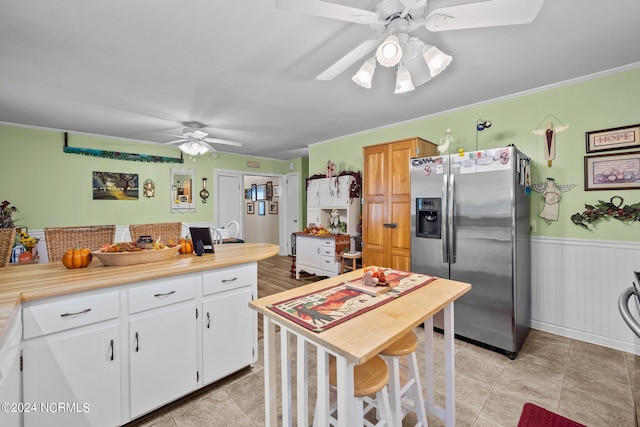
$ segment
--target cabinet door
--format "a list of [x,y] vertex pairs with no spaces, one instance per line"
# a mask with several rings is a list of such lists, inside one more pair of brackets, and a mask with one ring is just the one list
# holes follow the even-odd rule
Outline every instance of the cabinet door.
[[[22,402],[20,356],[21,344],[22,326],[19,314],[13,321],[6,324],[5,329],[6,334],[3,345],[0,348],[0,402]],[[18,411],[0,411],[0,426],[18,426],[23,424],[22,417],[22,413]]]
[[334,205],[334,198],[336,191],[336,186],[337,182],[336,178],[328,178],[324,179],[320,179],[316,180],[319,184],[318,190],[319,204],[320,207],[329,208]]
[[195,303],[177,307],[173,306],[154,310],[129,322],[130,383],[131,395],[131,417],[133,418],[167,403],[196,389],[197,385],[197,352],[196,334],[197,324]]
[[387,145],[377,145],[364,148],[363,189],[363,228],[362,232],[363,246],[363,265],[374,265],[386,267],[385,244],[388,238],[387,229],[384,225],[387,220],[386,204],[387,176],[390,172],[387,168]]
[[337,180],[335,191],[333,198],[333,206],[336,208],[345,209],[348,207],[350,199],[349,198],[349,191],[351,183],[354,178],[350,176],[340,176]]
[[311,224],[312,223],[316,225],[320,225],[322,222],[322,210],[319,208],[311,208],[307,210],[307,225]]
[[215,381],[247,366],[254,362],[257,351],[257,313],[249,308],[248,304],[252,299],[253,295],[251,287],[245,287],[235,290],[221,293],[204,301],[202,313],[203,352],[203,380],[205,384]]
[[296,264],[319,268],[320,266],[320,239],[313,237],[307,237],[298,235],[296,241]]
[[[109,326],[93,325],[71,333],[56,334],[26,343],[23,351],[24,365],[23,377],[24,381],[24,402],[44,403],[45,407],[38,406],[37,411],[25,413],[25,426],[115,426],[121,424],[121,393],[120,370],[119,327],[113,323]],[[62,411],[58,406],[58,402],[65,405]]]
[[319,197],[319,189],[320,185],[319,180],[311,180],[308,185],[307,190],[307,208],[317,208],[320,206]]

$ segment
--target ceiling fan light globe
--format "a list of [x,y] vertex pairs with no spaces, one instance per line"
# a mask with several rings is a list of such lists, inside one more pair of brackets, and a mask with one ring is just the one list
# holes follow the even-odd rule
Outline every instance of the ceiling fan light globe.
[[431,76],[434,77],[438,75],[448,67],[452,60],[451,56],[444,53],[434,46],[429,45],[425,45],[423,53],[423,57],[430,71]]
[[379,46],[376,52],[376,57],[379,63],[384,66],[389,67],[397,65],[400,61],[402,57],[402,48],[399,39],[394,35],[389,35]]
[[192,140],[180,145],[179,148],[183,152],[192,156],[201,155],[209,151],[209,148],[197,142],[197,141]]
[[368,60],[364,62],[360,69],[358,71],[352,78],[353,81],[360,86],[369,89],[371,88],[372,80],[376,67],[376,61],[374,57],[373,57]]
[[404,93],[415,90],[415,87],[412,81],[411,76],[409,72],[405,66],[402,63],[398,68],[396,82],[396,88],[394,93],[398,94]]

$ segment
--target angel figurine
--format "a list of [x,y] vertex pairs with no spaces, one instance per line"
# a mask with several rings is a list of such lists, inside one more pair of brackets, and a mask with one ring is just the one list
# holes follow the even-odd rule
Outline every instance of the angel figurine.
[[559,216],[559,204],[561,200],[561,194],[574,188],[578,184],[557,184],[553,178],[547,178],[546,183],[532,184],[532,189],[537,192],[542,194],[544,201],[544,207],[538,216],[542,218],[549,224],[553,221],[557,221]]

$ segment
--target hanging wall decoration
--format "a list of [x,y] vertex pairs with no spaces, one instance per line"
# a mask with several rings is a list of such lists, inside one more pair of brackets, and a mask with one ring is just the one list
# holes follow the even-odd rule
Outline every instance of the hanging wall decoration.
[[148,198],[155,197],[155,184],[153,180],[149,178],[148,177],[143,184],[143,195]]
[[[536,135],[544,136],[544,156],[547,161],[548,168],[552,166],[552,162],[555,158],[555,152],[556,134],[564,131],[569,128],[569,125],[565,125],[558,119],[555,116],[549,115],[542,120],[536,129],[531,132]],[[554,118],[562,125],[554,127],[554,123],[551,121],[548,122],[546,129],[541,129],[540,127],[545,120],[550,118]]]
[[113,151],[95,149],[72,147],[68,146],[68,133],[64,132],[64,142],[63,153],[74,154],[118,160],[161,163],[183,163],[182,153],[180,158],[176,158],[143,154],[139,154]]
[[576,213],[571,216],[571,220],[574,224],[588,230],[590,225],[604,218],[614,218],[626,224],[631,224],[636,221],[640,221],[640,203],[636,203],[631,205],[623,205],[624,199],[619,196],[614,196],[608,202],[600,200],[594,205],[585,204],[585,210],[581,213]]
[[547,178],[545,183],[532,184],[532,189],[537,192],[542,194],[544,202],[544,206],[539,215],[548,224],[554,221],[557,221],[559,216],[559,205],[562,193],[570,190],[578,184],[559,184],[555,182],[554,178]]

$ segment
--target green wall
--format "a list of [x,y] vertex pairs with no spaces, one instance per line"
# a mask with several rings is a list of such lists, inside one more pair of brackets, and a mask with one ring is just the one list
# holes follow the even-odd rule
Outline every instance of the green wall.
[[[288,166],[292,161],[295,165],[294,171],[302,172],[307,160],[301,158],[284,161],[235,155],[218,152],[218,158],[214,159],[209,155],[199,156],[195,162],[186,156],[184,164],[166,163],[151,163],[105,159],[63,152],[64,136],[63,132],[0,125],[0,201],[7,200],[20,210],[13,216],[19,220],[17,225],[37,229],[52,226],[103,224],[126,225],[132,223],[180,221],[185,222],[213,222],[214,179],[213,174],[214,168],[242,171],[253,174],[271,173],[282,174],[289,172]],[[155,182],[156,194],[154,198],[144,198],[141,191],[139,200],[128,201],[92,200],[92,171],[138,173],[140,186],[148,177]],[[200,191],[203,177],[208,177],[207,186],[210,196],[206,205],[197,197],[195,213],[170,213],[170,171],[172,167],[182,167],[194,169],[196,174],[195,187],[196,194]],[[179,158],[180,152],[176,147],[172,147],[78,134],[69,134],[68,145],[72,147],[90,148]],[[247,161],[259,162],[260,168],[247,168]]]
[[[309,174],[324,173],[328,159],[334,161],[338,170],[362,170],[362,147],[415,136],[437,143],[449,127],[456,141],[455,152],[461,147],[467,151],[475,149],[477,140],[478,149],[492,148],[514,144],[533,159],[532,183],[542,183],[550,176],[560,184],[579,184],[562,196],[559,221],[549,224],[537,216],[544,206],[540,193],[533,192],[531,217],[535,235],[539,236],[624,241],[640,241],[640,221],[628,226],[614,219],[603,219],[586,231],[569,221],[572,214],[583,211],[585,203],[593,204],[600,200],[608,201],[614,196],[621,196],[626,204],[640,203],[640,190],[608,191],[584,191],[584,157],[586,153],[585,132],[640,123],[640,69],[632,70],[482,104],[340,138],[310,146]],[[569,125],[569,129],[556,135],[556,158],[550,168],[544,158],[544,138],[533,134],[532,130],[546,127],[550,120],[556,128],[562,124]],[[476,132],[477,119],[491,120],[493,126],[481,132]],[[429,88],[427,84],[416,91],[415,96],[423,95],[428,103]]]

